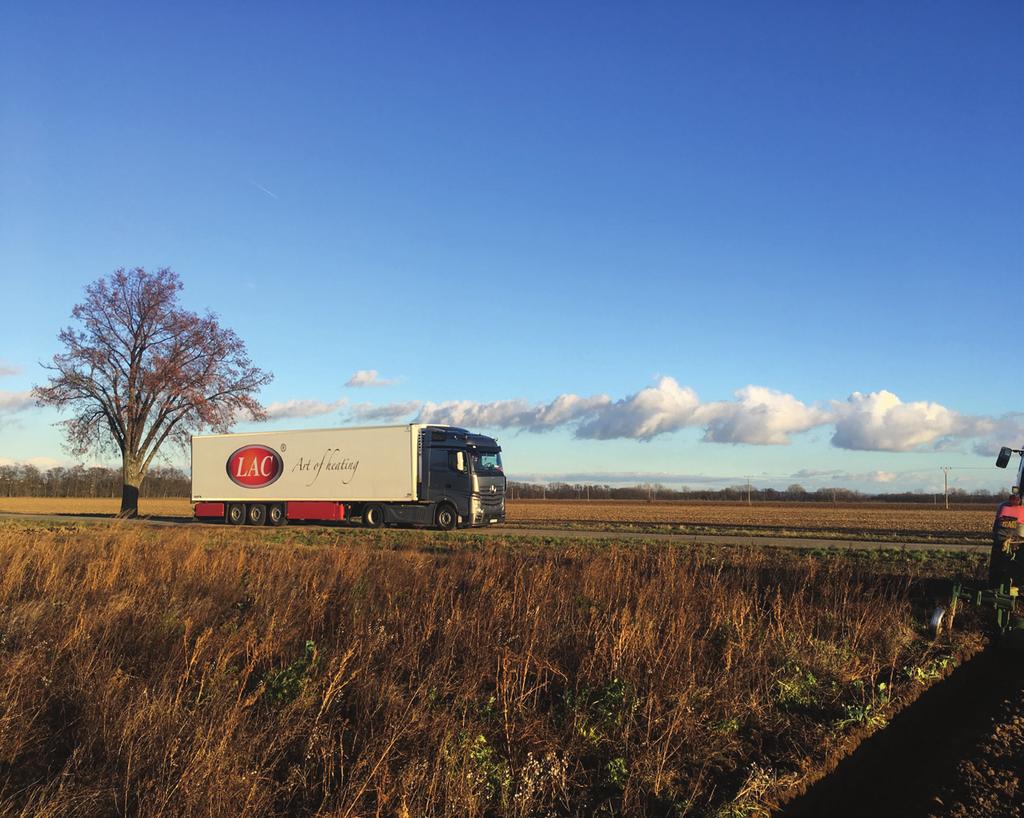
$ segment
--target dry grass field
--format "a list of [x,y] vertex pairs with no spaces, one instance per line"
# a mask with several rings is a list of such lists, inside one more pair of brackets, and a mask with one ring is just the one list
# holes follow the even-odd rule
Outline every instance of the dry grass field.
[[[837,506],[811,503],[739,504],[672,502],[636,503],[616,501],[552,501],[516,500],[507,503],[508,523],[516,525],[598,527],[635,526],[650,528],[694,527],[846,533],[900,534],[917,533],[977,535],[987,537],[991,528],[994,509],[986,507],[958,507],[948,511],[932,506],[864,504],[841,504]],[[120,500],[112,498],[30,498],[0,498],[0,511],[52,514],[115,514]],[[143,499],[140,503],[140,513],[157,516],[191,516],[191,507],[187,499]]]
[[[58,498],[36,497],[0,497],[0,512],[49,514],[89,515],[93,514],[114,515],[120,510],[120,498]],[[146,515],[192,517],[192,508],[188,498],[141,498],[140,503],[140,513]]]
[[324,528],[234,529],[6,523],[0,524],[0,799],[4,814],[27,816],[321,816],[760,815],[816,771],[826,753],[883,724],[904,702],[947,672],[976,641],[967,631],[937,646],[924,636],[926,562],[893,567],[877,560],[732,549],[481,543],[469,536],[397,531],[357,532]]

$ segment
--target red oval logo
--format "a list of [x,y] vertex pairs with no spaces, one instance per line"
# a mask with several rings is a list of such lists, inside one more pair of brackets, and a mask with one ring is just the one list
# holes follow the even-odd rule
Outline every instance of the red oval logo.
[[279,454],[271,448],[259,444],[242,447],[231,454],[226,465],[227,474],[234,483],[245,488],[261,488],[269,485],[278,479],[283,471],[283,461]]

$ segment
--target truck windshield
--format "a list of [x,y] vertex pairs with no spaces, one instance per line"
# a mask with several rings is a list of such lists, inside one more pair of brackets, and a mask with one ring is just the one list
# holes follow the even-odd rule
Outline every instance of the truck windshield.
[[473,471],[477,474],[498,474],[502,473],[502,465],[500,453],[496,452],[479,452],[472,454],[472,459]]

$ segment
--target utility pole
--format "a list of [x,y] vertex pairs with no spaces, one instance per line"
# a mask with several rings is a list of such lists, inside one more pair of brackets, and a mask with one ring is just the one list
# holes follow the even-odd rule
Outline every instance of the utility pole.
[[950,465],[941,467],[941,469],[944,473],[944,501],[945,509],[948,510],[949,508],[948,483],[948,474],[951,469]]
[[747,476],[747,502],[748,506],[752,504],[751,501],[751,487],[750,478],[751,477]]

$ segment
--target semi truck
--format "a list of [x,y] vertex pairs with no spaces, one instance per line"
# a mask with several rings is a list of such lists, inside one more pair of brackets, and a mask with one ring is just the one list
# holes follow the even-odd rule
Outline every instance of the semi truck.
[[504,522],[506,482],[501,459],[501,448],[495,439],[453,426],[415,424],[193,436],[191,440],[191,498],[196,519],[233,525],[284,525],[289,521],[361,521],[363,526],[406,525],[450,530],[459,527],[482,526]]

